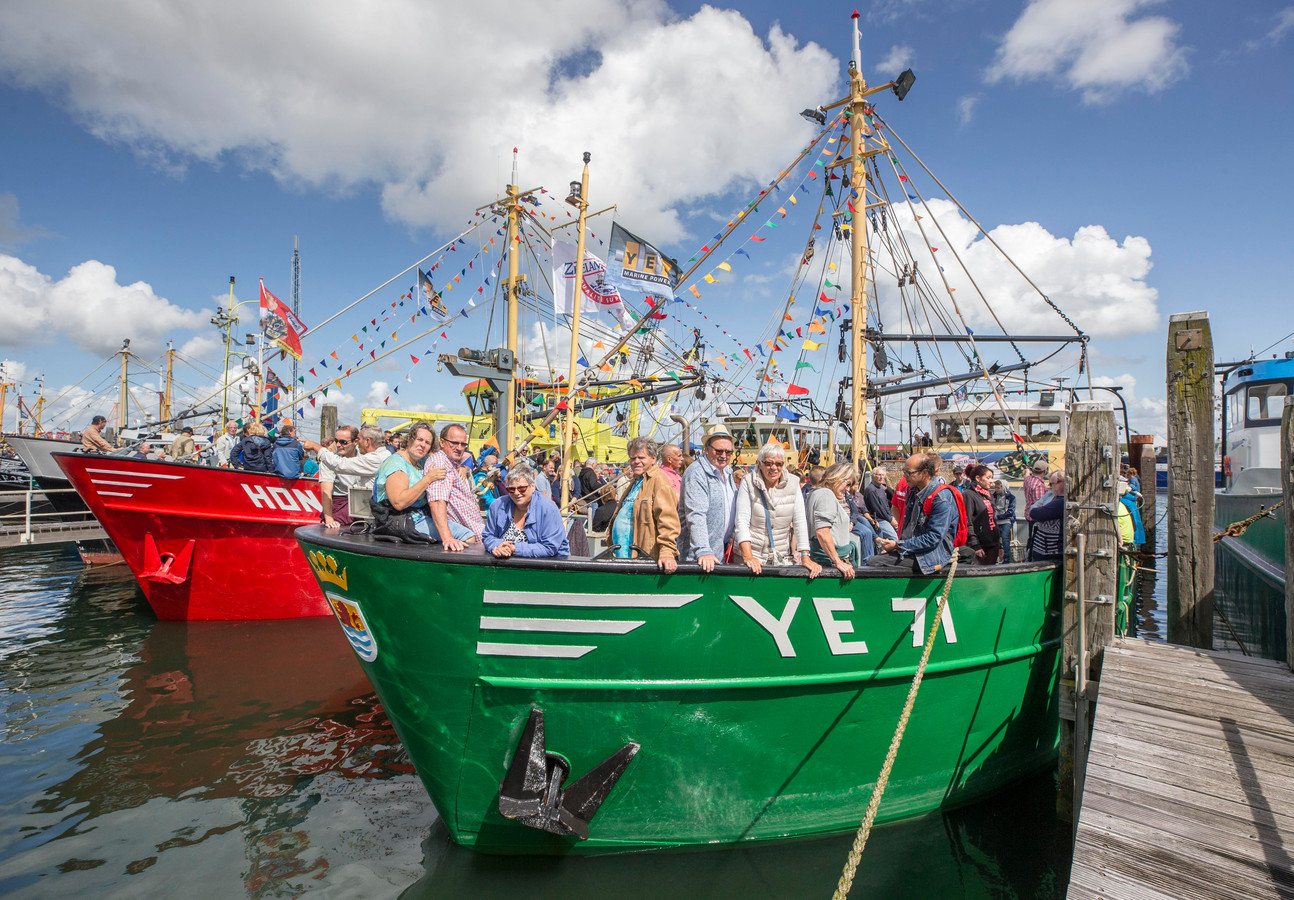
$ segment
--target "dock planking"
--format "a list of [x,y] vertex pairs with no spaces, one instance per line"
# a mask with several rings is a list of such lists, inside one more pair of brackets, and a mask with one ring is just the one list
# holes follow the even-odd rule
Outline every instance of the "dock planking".
[[1078,826],[1068,897],[1077,900],[1089,898],[1199,898],[1203,900],[1294,898],[1294,677],[1283,663],[1120,637],[1106,648]]

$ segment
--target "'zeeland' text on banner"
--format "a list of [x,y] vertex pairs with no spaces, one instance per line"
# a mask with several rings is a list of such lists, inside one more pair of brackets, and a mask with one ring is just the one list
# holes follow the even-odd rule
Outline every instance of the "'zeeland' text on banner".
[[298,360],[302,357],[301,337],[308,329],[289,307],[268,290],[260,280],[260,327],[263,334],[283,350]]
[[[603,283],[607,264],[586,250],[583,263],[583,302],[592,304],[593,308],[608,311],[615,315],[624,327],[632,327],[634,322],[625,309],[620,295],[616,289]],[[575,258],[577,249],[575,244],[562,241],[554,241],[552,252],[554,295],[554,307],[557,314],[571,315],[574,311]]]
[[604,281],[621,290],[629,290],[657,296],[672,297],[678,285],[681,271],[677,261],[661,253],[658,248],[613,222],[608,251],[608,266]]

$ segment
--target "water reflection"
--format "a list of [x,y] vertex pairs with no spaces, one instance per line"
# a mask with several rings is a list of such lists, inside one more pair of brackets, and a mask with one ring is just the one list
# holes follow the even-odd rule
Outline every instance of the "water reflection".
[[33,896],[87,892],[94,895],[166,893],[167,878],[195,879],[197,895],[270,897],[331,885],[340,874],[347,882],[389,892],[417,877],[420,855],[418,845],[435,815],[365,677],[336,626],[328,619],[251,623],[165,623],[154,620],[127,573],[83,573],[74,557],[44,553],[0,558],[0,580],[13,603],[0,644],[7,665],[0,679],[4,699],[0,847],[0,893]]
[[[565,900],[576,897],[657,898],[669,896],[748,899],[831,897],[854,837],[848,836],[725,850],[625,855],[591,858],[540,859],[481,856],[451,843],[444,828],[437,828],[425,844],[427,874],[401,895],[401,900],[431,900],[435,898],[515,898]],[[1025,781],[995,800],[924,819],[874,829],[856,876],[851,896],[890,898],[1059,898],[1064,896],[1071,833],[1055,821],[1055,775],[1048,773]]]

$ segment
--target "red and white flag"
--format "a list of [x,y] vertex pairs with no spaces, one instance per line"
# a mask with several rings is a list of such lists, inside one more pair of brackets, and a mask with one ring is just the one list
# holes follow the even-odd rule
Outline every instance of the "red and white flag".
[[298,360],[302,357],[301,337],[308,329],[292,311],[290,307],[284,303],[265,287],[262,278],[260,282],[260,321],[261,331],[282,349]]

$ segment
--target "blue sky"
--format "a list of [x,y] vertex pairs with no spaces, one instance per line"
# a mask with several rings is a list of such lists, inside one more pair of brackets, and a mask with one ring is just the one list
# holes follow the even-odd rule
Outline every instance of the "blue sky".
[[[843,96],[850,5],[746,3],[734,7],[572,0],[519,14],[506,2],[451,6],[401,1],[357,7],[177,3],[163,20],[148,4],[124,2],[6,6],[0,18],[0,354],[27,387],[42,373],[50,395],[76,383],[127,336],[153,359],[169,337],[205,366],[216,365],[209,312],[236,275],[238,300],[254,298],[257,276],[286,300],[293,235],[301,235],[304,320],[316,323],[438,247],[506,184],[512,146],[521,147],[521,182],[561,192],[591,148],[593,207],[618,203],[617,220],[686,259],[785,165],[814,133],[798,110]],[[1165,323],[1170,312],[1209,309],[1220,358],[1291,349],[1287,263],[1294,5],[1108,1],[1011,3],[898,0],[863,7],[863,71],[873,84],[895,75],[884,66],[911,65],[919,79],[904,104],[878,98],[881,113],[986,228],[1034,223],[1033,246],[1065,250],[1081,229],[1099,226],[1109,238],[1077,263],[1042,249],[1033,257],[1041,279],[1053,274],[1075,300],[1066,310],[1092,334],[1094,373],[1134,395],[1134,428],[1161,431]],[[710,319],[682,309],[670,328],[719,323],[739,341],[754,343],[804,236],[797,230],[696,304]],[[453,380],[392,362],[344,381],[341,402],[354,411],[399,386],[402,406],[458,407]],[[368,316],[357,311],[307,343],[307,361],[341,346]],[[445,343],[471,343],[466,322]]]

